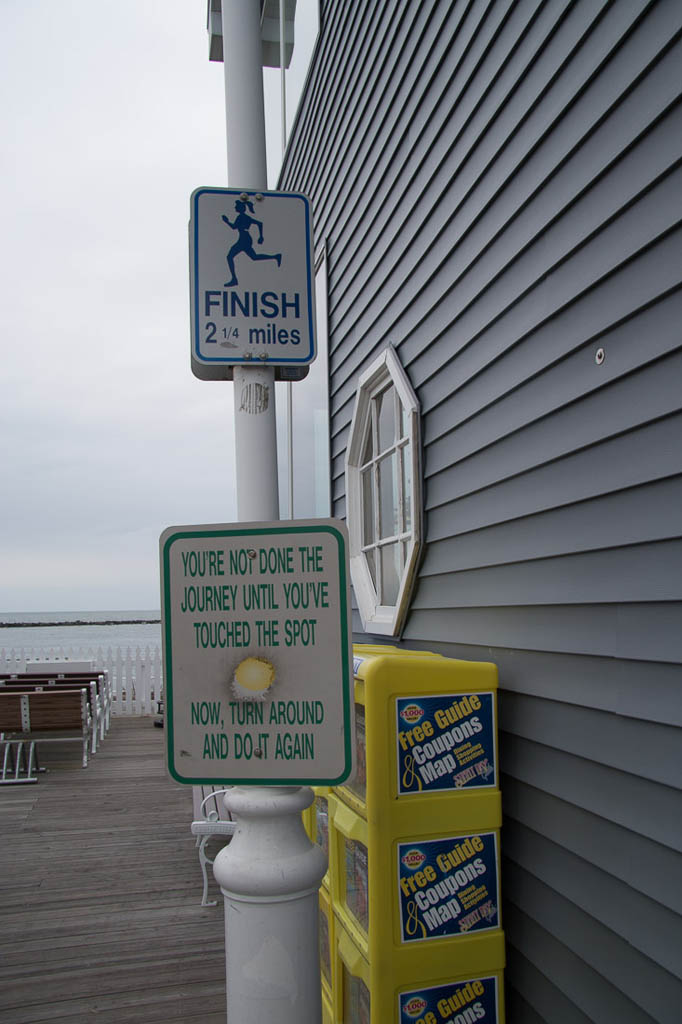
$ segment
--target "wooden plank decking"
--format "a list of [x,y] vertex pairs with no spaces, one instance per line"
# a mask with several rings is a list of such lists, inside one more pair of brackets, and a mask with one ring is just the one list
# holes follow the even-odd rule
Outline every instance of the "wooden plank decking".
[[[163,747],[164,733],[148,718],[114,718],[109,735],[87,769],[81,769],[78,745],[59,745],[42,758],[51,770],[34,785],[0,787],[0,1020],[5,1024],[29,1024],[46,1021],[73,1024],[94,1020],[108,1024],[151,1024],[155,1022],[225,1024],[224,937],[222,898],[217,907],[201,908],[201,873],[190,827],[192,814],[191,789],[174,784],[165,771]],[[221,896],[212,878],[213,898]]]

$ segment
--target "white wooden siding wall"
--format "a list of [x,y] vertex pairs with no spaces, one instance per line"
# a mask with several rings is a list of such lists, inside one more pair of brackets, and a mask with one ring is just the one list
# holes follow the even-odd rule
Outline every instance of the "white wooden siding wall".
[[389,341],[394,345],[423,406],[426,553],[403,639],[408,646],[497,661],[501,678],[500,712],[504,810],[503,851],[510,1024],[679,1022],[682,997],[680,753],[682,629],[681,557],[682,203],[682,4],[675,0],[470,0],[323,0],[322,36],[279,185],[312,195],[317,238],[326,238],[328,257],[333,514],[345,517],[343,463],[358,374]]
[[112,710],[113,715],[146,715],[156,713],[157,707],[156,703],[162,695],[163,687],[162,665],[159,645],[149,645],[144,648],[95,648],[91,647],[65,648],[30,647],[11,649],[0,649],[0,672],[23,672],[27,660],[50,661],[64,661],[66,669],[69,661],[92,660],[97,669],[107,670],[113,687],[114,699]]

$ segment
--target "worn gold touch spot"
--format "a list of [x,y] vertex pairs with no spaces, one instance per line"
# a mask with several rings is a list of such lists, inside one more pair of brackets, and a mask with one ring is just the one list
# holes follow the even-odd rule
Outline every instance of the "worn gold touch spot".
[[264,699],[267,691],[275,680],[275,672],[273,664],[265,658],[251,656],[241,661],[235,672],[232,687],[235,694],[238,698],[246,700]]

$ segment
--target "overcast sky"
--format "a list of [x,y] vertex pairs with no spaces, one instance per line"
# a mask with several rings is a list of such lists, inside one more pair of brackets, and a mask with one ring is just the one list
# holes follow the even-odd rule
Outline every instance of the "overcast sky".
[[0,612],[159,608],[158,537],[165,526],[235,520],[232,384],[197,381],[190,372],[187,231],[190,195],[196,186],[227,184],[222,64],[208,62],[205,0],[0,0],[0,92],[3,111],[0,306],[2,381],[0,403]]

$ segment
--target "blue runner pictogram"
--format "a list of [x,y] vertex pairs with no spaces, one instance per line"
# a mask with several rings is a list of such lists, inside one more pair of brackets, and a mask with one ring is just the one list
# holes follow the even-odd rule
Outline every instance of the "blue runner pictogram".
[[235,267],[235,257],[242,253],[246,254],[251,260],[258,261],[275,260],[279,269],[283,254],[273,254],[257,253],[254,249],[250,230],[252,226],[256,226],[259,232],[258,241],[259,246],[264,242],[262,222],[249,215],[247,207],[251,214],[255,213],[253,205],[250,200],[238,199],[234,202],[237,215],[233,223],[227,216],[222,215],[222,220],[232,229],[239,232],[238,239],[229,250],[226,257],[231,276],[230,280],[223,285],[227,287],[232,287],[238,284],[238,280]]

